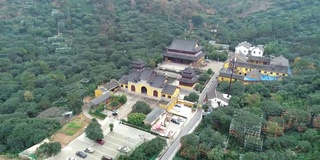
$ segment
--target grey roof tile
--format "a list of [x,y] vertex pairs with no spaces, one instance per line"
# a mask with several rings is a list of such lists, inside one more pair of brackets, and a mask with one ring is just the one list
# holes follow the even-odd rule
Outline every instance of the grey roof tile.
[[101,103],[106,100],[110,97],[111,97],[111,93],[109,92],[103,94],[102,95],[94,99],[89,102],[89,106],[95,106]]
[[197,41],[195,40],[188,40],[178,39],[174,39],[169,47],[166,48],[169,49],[184,51],[195,52],[199,51],[204,48],[202,47],[197,45]]
[[112,81],[107,83],[104,85],[104,87],[105,89],[110,90],[111,90],[119,86],[119,85],[116,81]]
[[182,54],[168,53],[168,52],[163,54],[163,56],[168,57],[175,58],[179,58],[188,60],[192,60],[193,61],[198,60],[206,55],[205,54],[202,50],[202,52],[196,55],[196,56],[184,54]]
[[222,93],[216,90],[212,90],[211,92],[210,90],[207,94],[207,98],[210,99],[218,98],[218,99],[222,100],[227,103],[229,102],[229,99],[225,98]]
[[178,87],[173,85],[167,84],[163,87],[162,92],[163,93],[164,93],[172,95],[175,91],[177,88]]
[[151,83],[150,81],[150,85],[154,87],[161,88],[162,88],[165,82],[166,77],[165,79],[165,77],[160,75],[156,75],[154,79],[153,79]]
[[150,124],[154,122],[158,117],[166,111],[166,109],[162,108],[158,108],[158,107],[154,109],[146,116],[146,117],[144,121],[148,122]]

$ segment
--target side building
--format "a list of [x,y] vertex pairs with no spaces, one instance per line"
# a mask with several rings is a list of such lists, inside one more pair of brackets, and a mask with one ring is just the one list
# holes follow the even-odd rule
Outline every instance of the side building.
[[[232,81],[236,81],[239,80],[245,83],[250,83],[264,81],[268,81],[279,80],[283,77],[292,75],[292,72],[289,63],[288,59],[287,59],[281,55],[281,56],[273,58],[269,57],[261,57],[249,56],[244,59],[242,58],[232,58],[225,62],[224,67],[220,72],[218,77],[219,81],[228,81],[228,83],[232,77]],[[234,63],[231,59],[235,59]],[[235,54],[236,57],[239,54]]]
[[181,71],[181,77],[178,79],[179,83],[179,87],[189,89],[193,89],[196,84],[198,81],[198,77],[195,72],[191,67],[189,67],[185,68],[185,69]]
[[178,97],[180,90],[177,86],[170,84],[170,80],[166,77],[162,75],[157,74],[154,70],[149,68],[145,68],[143,62],[139,60],[135,60],[137,61],[132,62],[132,69],[129,75],[124,75],[120,78],[118,82],[120,85],[120,87],[129,91],[141,94],[144,94],[152,97],[159,98],[165,98],[172,99]]
[[194,67],[202,66],[200,65],[204,64],[204,61],[205,57],[205,53],[202,46],[199,46],[196,40],[190,40],[174,39],[169,47],[167,47],[167,51],[163,54],[164,60],[166,62],[170,62],[184,64]]

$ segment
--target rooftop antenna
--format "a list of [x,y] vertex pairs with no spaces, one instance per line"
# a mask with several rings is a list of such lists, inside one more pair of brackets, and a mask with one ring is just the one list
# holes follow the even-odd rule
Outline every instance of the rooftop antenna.
[[234,64],[236,60],[236,57],[233,57],[232,63],[231,66],[231,74],[229,84],[228,93],[227,97],[229,98],[231,93],[231,87],[233,75],[233,73],[235,65]]

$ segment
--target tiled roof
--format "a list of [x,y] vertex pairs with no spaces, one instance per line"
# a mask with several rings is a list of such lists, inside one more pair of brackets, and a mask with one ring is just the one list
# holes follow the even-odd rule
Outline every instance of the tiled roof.
[[152,110],[146,117],[144,121],[149,122],[147,123],[151,124],[162,114],[167,110],[163,108],[156,108]]
[[227,103],[229,102],[229,99],[225,98],[222,93],[216,90],[212,90],[211,92],[210,90],[207,94],[207,98],[210,99],[218,98],[218,99],[222,100]]
[[177,88],[177,86],[172,85],[168,84],[164,86],[162,90],[162,93],[164,93],[172,95],[175,91]]
[[248,49],[252,46],[251,44],[246,41],[239,43],[238,47],[242,46]]
[[250,60],[262,62],[270,63],[271,59],[270,57],[261,57],[253,56],[249,55],[248,58],[248,60]]
[[289,66],[270,65],[263,65],[255,64],[244,62],[240,62],[236,61],[235,64],[236,67],[240,67],[254,69],[267,71],[271,72],[282,73],[288,74],[288,72]]
[[[231,70],[227,69],[224,69],[219,72],[219,77],[224,77],[231,78]],[[242,75],[237,74],[233,73],[232,78],[234,79],[243,80],[244,78],[244,76]]]
[[197,41],[195,40],[186,40],[178,39],[174,39],[169,47],[166,48],[169,49],[184,51],[195,52],[199,51],[204,48],[202,47],[197,45]]
[[282,56],[276,57],[273,59],[272,59],[270,64],[282,66],[289,66],[289,62],[288,59],[287,59],[281,55]]
[[127,84],[128,82],[128,80],[129,76],[127,75],[123,75],[119,80],[118,82],[123,84]]
[[104,89],[105,87],[107,90],[111,90],[119,86],[119,85],[116,81],[112,81],[104,85]]
[[194,76],[194,77],[190,79],[184,78],[182,77],[178,79],[178,81],[188,83],[196,83],[197,82],[199,77],[198,76]]
[[204,57],[205,53],[203,51],[199,53],[195,56],[192,56],[191,54],[191,56],[187,54],[184,54],[180,53],[182,54],[169,53],[167,52],[163,54],[163,56],[168,57],[174,58],[178,58],[187,60],[191,60],[193,61],[198,60],[203,57]]
[[181,71],[181,73],[182,71],[181,76],[186,77],[192,77],[196,76],[196,74],[194,70],[190,67],[186,67],[185,69]]
[[154,71],[151,69],[146,69],[142,70],[142,72],[140,74],[139,79],[142,80],[146,80],[147,81],[150,77],[150,76]]
[[112,93],[108,92],[106,93],[105,93],[96,98],[89,102],[89,106],[92,107],[90,106],[95,106],[99,104],[108,99],[111,95],[111,94]]
[[151,86],[159,88],[162,88],[166,79],[165,77],[160,75],[156,75],[155,77],[150,83]]
[[134,70],[128,75],[124,75],[119,79],[119,83],[126,84],[129,82],[127,81],[133,82],[137,82],[141,80],[147,81],[150,85],[151,86],[159,88],[162,88],[164,85],[166,79],[164,76],[160,75],[159,75],[154,71],[151,69],[147,69],[149,68],[138,71]]
[[264,75],[260,73],[257,69],[253,69],[253,70],[247,73],[246,77],[251,78],[252,78],[256,79],[261,80],[263,76]]

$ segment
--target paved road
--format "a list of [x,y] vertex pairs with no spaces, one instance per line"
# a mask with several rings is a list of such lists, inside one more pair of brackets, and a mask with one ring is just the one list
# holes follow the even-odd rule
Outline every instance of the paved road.
[[180,140],[183,136],[188,134],[188,133],[196,124],[201,117],[202,115],[202,109],[198,109],[194,116],[184,128],[179,135],[172,144],[167,150],[164,155],[159,159],[164,160],[168,160],[172,159],[172,155],[175,154],[176,149],[178,148],[180,144]]
[[205,100],[206,93],[212,90],[217,86],[218,82],[217,78],[219,74],[219,72],[223,67],[223,62],[213,61],[209,62],[213,64],[209,64],[211,65],[211,69],[214,71],[214,75],[212,76],[210,80],[207,84],[204,89],[201,93],[199,97],[198,104],[203,104],[204,98]]
[[[175,140],[169,147],[164,154],[160,159],[163,160],[171,160],[173,156],[174,155],[175,155],[180,144],[180,140],[183,136],[188,134],[188,133],[196,124],[201,117],[203,112],[202,109],[198,109],[194,116],[187,125],[187,126],[183,128],[183,129],[179,135]],[[217,76],[218,78],[219,72],[223,67],[223,63],[221,62],[213,62],[215,67],[213,68],[212,68],[215,73],[207,84],[204,89],[201,93],[199,97],[198,104],[203,104],[203,102],[208,91],[215,89],[218,83]]]

